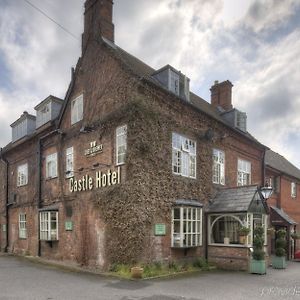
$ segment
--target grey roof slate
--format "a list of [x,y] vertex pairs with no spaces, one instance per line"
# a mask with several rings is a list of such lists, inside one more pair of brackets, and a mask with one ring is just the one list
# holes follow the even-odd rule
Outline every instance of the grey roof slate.
[[271,150],[267,150],[266,152],[265,159],[265,164],[270,167],[286,174],[296,178],[300,180],[300,170],[287,160],[286,158],[279,154]]
[[290,224],[293,225],[299,224],[297,223],[287,214],[281,209],[277,208],[278,207],[271,206],[271,210],[272,209],[282,218]]
[[209,206],[207,211],[210,212],[246,212],[249,208],[252,201],[258,189],[259,188],[255,185],[251,186],[247,186],[232,188],[228,188],[219,190]]

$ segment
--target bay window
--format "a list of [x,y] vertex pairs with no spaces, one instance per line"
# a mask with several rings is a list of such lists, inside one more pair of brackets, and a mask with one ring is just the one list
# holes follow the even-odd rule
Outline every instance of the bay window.
[[202,246],[202,208],[196,207],[188,207],[180,206],[172,208],[172,247],[180,247],[184,248]]
[[196,178],[196,142],[193,140],[187,138],[176,133],[172,133],[172,169],[174,174],[192,178]]

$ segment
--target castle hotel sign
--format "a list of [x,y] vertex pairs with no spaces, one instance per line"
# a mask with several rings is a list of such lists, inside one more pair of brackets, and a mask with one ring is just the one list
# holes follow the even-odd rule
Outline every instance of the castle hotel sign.
[[109,186],[113,186],[119,184],[120,184],[121,179],[120,168],[119,166],[116,171],[108,170],[106,172],[98,171],[96,172],[94,177],[87,175],[82,176],[82,178],[78,179],[76,179],[73,177],[69,179],[69,190],[72,194],[74,192],[89,191],[95,189],[97,189]]

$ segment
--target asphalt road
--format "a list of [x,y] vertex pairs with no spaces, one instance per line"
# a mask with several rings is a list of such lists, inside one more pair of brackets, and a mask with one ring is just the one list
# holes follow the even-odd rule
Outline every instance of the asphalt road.
[[163,279],[136,281],[121,280],[83,273],[77,273],[30,262],[25,259],[8,256],[0,256],[0,300],[13,300],[17,299],[28,300],[86,300],[90,299],[105,300],[115,299],[120,300],[170,300],[231,299],[300,299],[300,263],[290,262],[286,270],[278,270],[268,269],[268,275],[254,275],[241,272],[214,271],[168,279]]

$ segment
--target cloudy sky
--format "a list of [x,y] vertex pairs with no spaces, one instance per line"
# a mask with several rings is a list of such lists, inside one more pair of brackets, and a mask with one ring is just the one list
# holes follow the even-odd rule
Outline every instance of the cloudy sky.
[[[191,89],[209,102],[210,96],[209,89],[215,80],[223,81],[229,79],[234,84],[233,97],[234,106],[248,113],[248,130],[263,143],[280,153],[300,167],[300,98],[300,0],[130,0],[114,0],[114,20],[116,31],[116,43],[123,48],[155,68],[159,68],[168,63],[185,73],[191,80]],[[0,0],[0,147],[8,143],[11,137],[10,124],[20,116],[24,110],[34,113],[33,107],[50,94],[60,97],[64,97],[70,78],[70,68],[75,65],[80,54],[80,40],[83,29],[83,8],[84,0],[29,0],[74,35],[77,39],[71,36],[32,7],[24,0]]]

